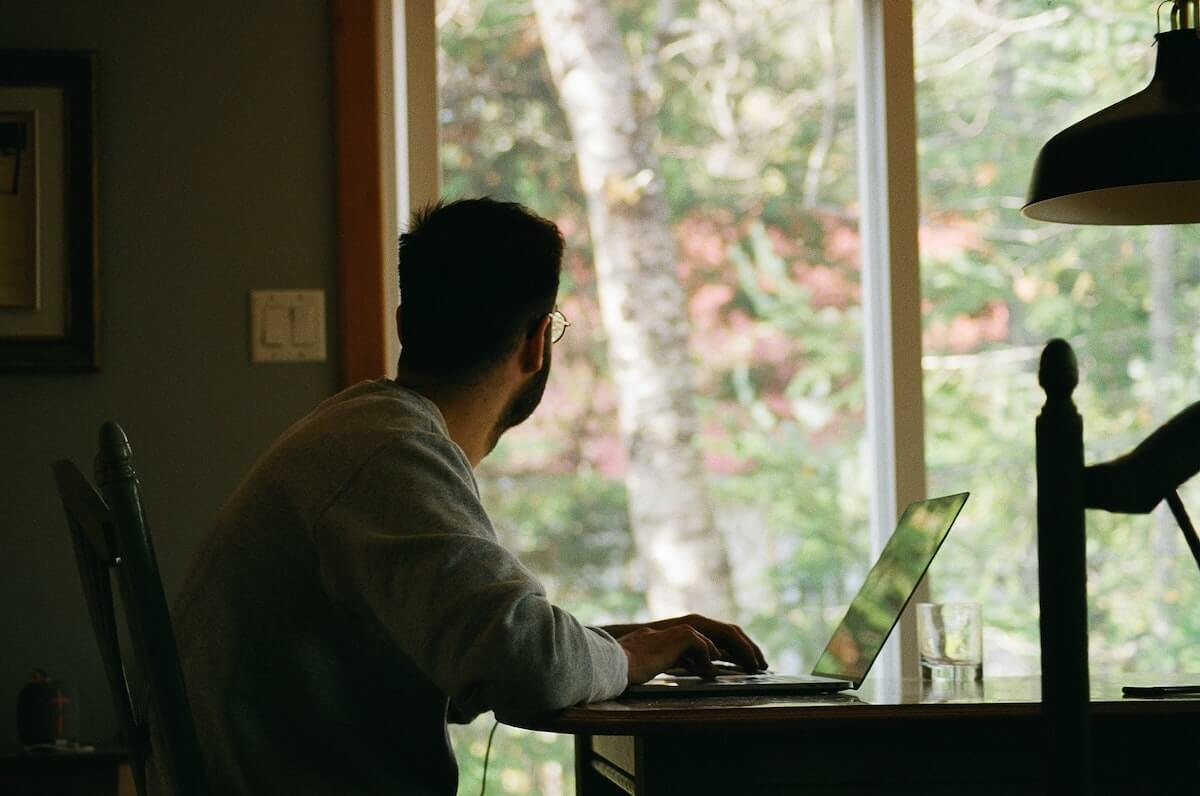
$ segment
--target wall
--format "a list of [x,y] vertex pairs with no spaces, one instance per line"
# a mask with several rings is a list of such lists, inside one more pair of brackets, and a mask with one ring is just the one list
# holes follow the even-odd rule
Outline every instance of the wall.
[[84,736],[92,740],[114,737],[113,715],[49,467],[52,460],[69,456],[89,473],[98,424],[118,418],[131,437],[168,597],[178,588],[190,554],[221,504],[259,452],[281,429],[337,388],[337,363],[251,365],[248,355],[248,291],[257,288],[325,288],[329,329],[336,329],[334,186],[328,7],[322,0],[198,4],[3,0],[0,5],[0,48],[70,48],[96,51],[102,368],[95,374],[0,374],[0,746],[16,743],[15,698],[34,665],[77,683]]

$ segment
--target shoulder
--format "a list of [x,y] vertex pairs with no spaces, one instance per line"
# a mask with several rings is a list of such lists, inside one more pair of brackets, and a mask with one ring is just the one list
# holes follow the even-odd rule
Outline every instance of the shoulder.
[[285,432],[273,447],[293,460],[339,462],[341,470],[352,472],[371,462],[402,463],[408,450],[417,458],[432,456],[442,459],[454,469],[470,471],[470,465],[463,453],[450,437],[444,420],[436,405],[421,395],[384,379],[355,385],[326,400]]
[[357,384],[327,399],[281,435],[252,467],[231,502],[243,508],[247,500],[259,506],[264,500],[309,518],[320,516],[331,504],[350,492],[375,501],[411,500],[423,492],[441,494],[452,492],[464,499],[478,500],[478,492],[468,459],[448,435],[437,406],[417,394],[382,380]]
[[375,517],[382,524],[395,529],[451,530],[492,537],[491,525],[482,506],[474,473],[463,450],[449,437],[437,408],[413,392],[393,393],[370,393],[346,402],[343,409],[322,419],[323,430],[317,437],[324,440],[321,452],[310,448],[316,455],[329,456],[331,447],[342,450],[346,465],[317,514],[325,520],[348,513]]
[[388,379],[360,382],[342,391],[321,403],[298,425],[332,423],[343,429],[363,426],[377,432],[396,431],[427,431],[449,437],[445,422],[436,404],[413,390],[403,387]]

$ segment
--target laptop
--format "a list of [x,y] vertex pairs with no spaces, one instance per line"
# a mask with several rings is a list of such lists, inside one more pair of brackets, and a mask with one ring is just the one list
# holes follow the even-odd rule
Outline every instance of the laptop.
[[749,673],[731,671],[710,679],[684,674],[663,674],[645,683],[628,687],[624,695],[657,697],[670,696],[789,694],[822,694],[859,688],[968,498],[968,492],[914,502],[906,508],[899,520],[896,528],[831,637],[810,675],[788,675],[771,672]]

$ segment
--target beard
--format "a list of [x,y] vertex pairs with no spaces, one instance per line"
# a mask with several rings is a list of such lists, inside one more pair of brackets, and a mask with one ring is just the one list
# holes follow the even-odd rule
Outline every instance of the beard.
[[535,373],[528,380],[512,398],[501,414],[492,430],[491,449],[495,446],[504,432],[522,423],[530,417],[539,405],[543,397],[551,367],[551,347],[546,345],[543,366]]

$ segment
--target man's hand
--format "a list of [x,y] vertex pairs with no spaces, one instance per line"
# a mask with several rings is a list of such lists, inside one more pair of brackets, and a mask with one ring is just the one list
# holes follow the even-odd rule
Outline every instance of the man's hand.
[[648,626],[643,626],[626,633],[617,639],[627,655],[629,667],[628,684],[643,683],[669,668],[682,667],[692,673],[707,677],[715,677],[717,671],[711,662],[719,657],[718,647],[709,639],[688,625],[681,624],[659,630]]
[[670,668],[681,667],[698,675],[712,677],[717,673],[712,660],[726,660],[737,664],[748,673],[767,669],[767,663],[761,650],[740,627],[694,614],[686,616],[643,624],[609,626],[605,628],[624,648],[629,659],[629,684],[641,683]]

